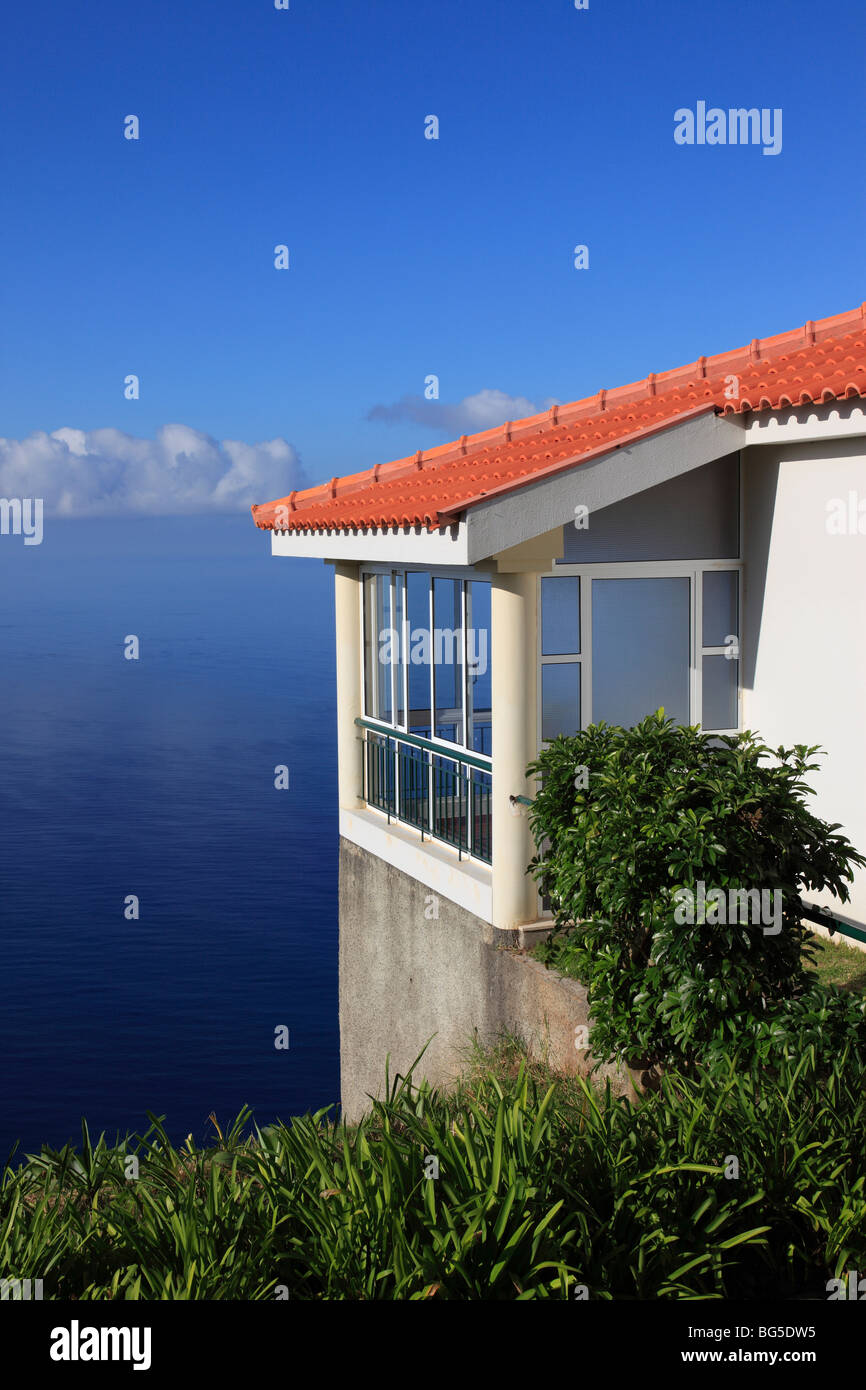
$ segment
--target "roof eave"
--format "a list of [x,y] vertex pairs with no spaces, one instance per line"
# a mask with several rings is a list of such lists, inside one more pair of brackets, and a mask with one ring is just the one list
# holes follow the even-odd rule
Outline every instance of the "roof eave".
[[495,489],[461,504],[467,533],[467,562],[472,565],[572,521],[578,504],[589,508],[589,514],[743,448],[746,423],[742,415],[720,415],[712,405],[687,412],[673,421],[570,460],[562,461],[516,485]]
[[360,562],[429,567],[463,567],[467,565],[467,528],[465,522],[449,521],[448,525],[432,530],[423,527],[403,528],[366,528],[299,531],[272,531],[272,555],[322,559],[329,561]]

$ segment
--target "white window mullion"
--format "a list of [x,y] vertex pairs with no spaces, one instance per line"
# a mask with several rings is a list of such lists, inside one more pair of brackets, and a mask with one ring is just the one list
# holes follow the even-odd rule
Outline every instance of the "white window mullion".
[[592,723],[592,578],[583,574],[580,583],[581,622],[581,726],[584,730]]
[[536,580],[535,590],[536,612],[536,620],[535,624],[536,638],[536,733],[535,742],[536,750],[540,751],[542,747],[541,733],[542,729],[542,629],[541,600],[541,576],[539,575]]
[[[391,657],[389,664],[389,680],[391,705],[390,722],[396,729],[398,725],[397,714],[395,658],[393,640],[389,640],[389,649]],[[401,812],[400,779],[400,744],[394,740],[394,800],[395,814],[399,819]],[[395,574],[392,570],[388,575],[389,595],[389,631],[392,639],[396,632],[396,581]],[[399,646],[396,659],[399,660]]]
[[[737,616],[737,659],[738,663],[737,672],[737,728],[742,730],[743,724],[743,653],[744,573],[742,568],[737,569],[737,595],[738,599]],[[742,556],[742,539],[741,541],[740,552]]]
[[368,707],[366,634],[365,625],[366,595],[366,575],[362,573],[360,579],[360,611],[359,615],[360,627],[361,686],[361,698],[362,712],[366,717],[371,717],[371,711]]
[[390,707],[391,717],[390,722],[396,725],[396,710],[395,664],[392,639],[395,632],[395,581],[393,572],[389,575],[388,582],[389,648],[390,655],[388,676],[390,692]]
[[[436,730],[436,697],[434,671],[435,667],[434,620],[434,591],[433,576],[428,574],[428,625],[430,669],[430,713],[431,717],[430,736],[435,738]],[[430,833],[434,834],[435,816],[434,770],[433,754],[428,752],[428,810]]]
[[380,712],[379,686],[380,680],[380,664],[379,657],[380,653],[379,634],[379,595],[378,580],[376,579],[371,586],[371,641],[372,645],[371,666],[373,675],[371,695],[373,704],[372,715],[377,719],[381,717]]
[[403,570],[402,577],[403,609],[402,614],[402,667],[401,678],[403,689],[403,701],[404,727],[408,732],[410,728],[409,697],[409,684],[408,669],[410,658],[410,644],[411,632],[408,613],[408,590],[406,574]]
[[[469,704],[468,623],[471,619],[471,600],[468,581],[461,580],[462,659],[462,677],[461,681],[463,709],[462,741],[464,748],[470,749],[471,724],[469,713]],[[472,823],[472,769],[467,767],[465,771],[466,783],[467,851],[471,854],[473,846]],[[457,785],[460,789],[464,775],[464,769],[458,763],[457,768]]]
[[[363,570],[360,574],[360,599],[359,610],[360,634],[360,657],[361,703],[363,714],[369,718],[370,712],[367,707],[367,689],[366,670],[367,664],[365,638],[366,577]],[[360,796],[366,803],[368,790],[369,751],[370,741],[368,731],[361,729],[356,732],[360,735],[362,746],[362,771]]]
[[693,725],[699,722],[702,716],[702,662],[703,654],[702,635],[703,631],[702,620],[702,607],[703,585],[701,571],[695,570],[691,576],[691,610],[692,614],[691,635],[691,643],[692,647],[690,681],[692,705],[689,723]]
[[462,711],[461,740],[464,748],[468,748],[468,720],[467,716],[468,696],[467,684],[468,680],[468,646],[467,623],[467,581],[460,581],[461,603],[461,645],[462,667]]

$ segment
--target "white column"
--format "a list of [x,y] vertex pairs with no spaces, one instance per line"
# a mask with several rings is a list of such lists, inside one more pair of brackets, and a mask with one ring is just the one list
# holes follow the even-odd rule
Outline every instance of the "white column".
[[526,764],[536,756],[536,574],[501,574],[493,577],[491,615],[492,681],[492,766],[493,854],[492,913],[494,927],[508,929],[538,919],[536,882],[524,872],[534,850],[525,807],[515,808],[510,801],[512,795],[532,796],[534,788],[525,777]]
[[338,561],[334,565],[335,581],[337,715],[339,804],[342,809],[355,810],[363,806],[363,747],[360,730],[353,721],[362,713],[361,618],[361,584],[358,563]]

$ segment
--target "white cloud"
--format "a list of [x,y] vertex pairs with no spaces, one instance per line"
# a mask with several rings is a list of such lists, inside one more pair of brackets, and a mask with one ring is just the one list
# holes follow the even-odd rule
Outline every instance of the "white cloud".
[[515,420],[538,414],[557,402],[551,398],[537,405],[525,397],[511,396],[499,390],[487,388],[456,403],[427,399],[420,395],[406,395],[392,405],[376,405],[368,412],[367,419],[393,423],[412,422],[456,436],[475,433]]
[[136,514],[170,515],[206,511],[237,511],[308,485],[296,450],[282,437],[252,445],[237,440],[219,440],[183,424],[167,424],[157,429],[155,439],[137,438],[113,427],[89,431],[63,427],[50,434],[39,431],[21,440],[0,438],[0,497],[42,497],[46,513],[70,517]]

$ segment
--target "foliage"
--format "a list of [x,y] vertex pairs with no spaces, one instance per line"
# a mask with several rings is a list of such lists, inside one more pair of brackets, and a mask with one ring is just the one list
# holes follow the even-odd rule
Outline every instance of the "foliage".
[[866,1040],[862,1010],[834,994],[819,997],[803,964],[811,958],[810,929],[800,921],[800,893],[828,889],[845,902],[854,865],[866,863],[839,830],[809,812],[807,774],[817,769],[815,747],[768,749],[751,733],[720,737],[677,726],[659,711],[630,730],[598,724],[575,736],[556,738],[529,769],[541,784],[529,816],[538,852],[530,867],[554,909],[558,933],[548,949],[548,960],[564,951],[575,973],[587,984],[594,1023],[593,1050],[598,1057],[625,1057],[632,1065],[692,1067],[703,1054],[742,1050],[744,1040],[787,1036],[798,1018],[809,1027],[824,1014],[838,1034]]
[[[853,1157],[861,1149],[866,1115],[862,1073],[844,1053],[818,1087],[815,1057],[807,1050],[795,1065],[783,1059],[777,1076],[760,1078],[724,1063],[710,1081],[671,1076],[635,1107],[580,1080],[559,1082],[523,1061],[507,1066],[492,1058],[451,1095],[399,1078],[356,1128],[334,1122],[325,1111],[249,1133],[245,1111],[214,1149],[174,1148],[159,1120],[139,1139],[113,1146],[84,1134],[81,1150],[48,1151],[3,1175],[0,1191],[0,1272],[4,1277],[43,1278],[46,1299],[150,1299],[525,1300],[589,1298],[754,1298],[804,1294],[824,1298],[826,1280],[850,1267],[866,1268],[866,1181]],[[122,1175],[131,1151],[139,1158],[139,1177],[131,1182]],[[439,1161],[439,1177],[427,1177],[431,1155]],[[739,1163],[738,1180],[731,1181],[730,1157]]]

